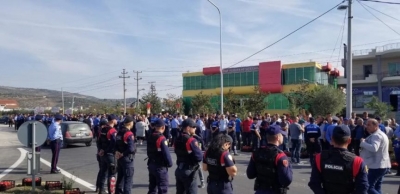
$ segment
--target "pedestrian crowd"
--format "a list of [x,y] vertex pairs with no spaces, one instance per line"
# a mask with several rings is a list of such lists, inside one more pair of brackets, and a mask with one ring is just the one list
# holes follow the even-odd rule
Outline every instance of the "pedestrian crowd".
[[[383,121],[378,117],[370,118],[366,111],[359,117],[353,112],[349,118],[331,114],[313,117],[309,113],[295,116],[274,114],[254,115],[249,113],[243,121],[235,114],[206,114],[186,115],[177,114],[127,115],[118,116],[111,114],[95,115],[42,115],[34,117],[28,115],[28,119],[40,120],[49,126],[49,139],[53,153],[51,173],[58,173],[57,164],[60,144],[63,139],[59,125],[61,121],[75,120],[87,123],[92,130],[97,143],[97,160],[100,165],[96,183],[98,193],[114,193],[113,181],[116,180],[116,193],[131,193],[134,171],[133,164],[137,146],[141,146],[146,142],[149,177],[149,193],[168,193],[169,182],[168,169],[174,165],[168,148],[172,146],[177,157],[175,175],[177,194],[196,194],[198,188],[206,187],[209,194],[228,194],[233,193],[232,183],[237,173],[234,156],[239,155],[239,151],[252,152],[246,171],[247,177],[255,180],[254,189],[256,193],[286,194],[293,179],[292,165],[302,165],[300,157],[308,156],[312,169],[309,186],[314,193],[367,193],[371,194],[382,193],[381,187],[384,176],[391,173],[391,162],[390,153],[394,152],[397,164],[400,163],[400,127],[393,118]],[[208,171],[208,177],[204,178],[203,171]],[[396,176],[400,176],[400,167],[398,167]]]

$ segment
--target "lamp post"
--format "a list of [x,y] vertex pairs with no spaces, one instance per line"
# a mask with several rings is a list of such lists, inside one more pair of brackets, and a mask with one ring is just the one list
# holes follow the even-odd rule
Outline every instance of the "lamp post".
[[221,80],[220,78],[221,85],[220,83],[221,95],[221,111],[220,109],[221,113],[219,114],[224,114],[223,107],[224,109],[223,104],[224,101],[223,96],[223,87],[224,89],[223,82],[223,74],[222,57],[222,21],[220,9],[210,0],[207,1],[212,4],[218,11],[219,16],[220,32],[220,76]]
[[346,117],[350,118],[351,117],[352,109],[352,21],[352,0],[346,0],[348,1],[348,5],[342,5],[338,7],[338,10],[346,10],[347,8],[348,14],[348,34],[347,49],[346,70],[347,76],[346,74],[347,79],[346,94],[346,106],[347,104],[346,113]]

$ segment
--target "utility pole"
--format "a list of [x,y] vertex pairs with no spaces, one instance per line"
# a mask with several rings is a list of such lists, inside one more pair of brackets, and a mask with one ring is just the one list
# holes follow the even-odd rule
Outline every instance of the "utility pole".
[[123,90],[124,106],[124,116],[126,113],[126,90],[127,92],[126,88],[125,78],[126,80],[126,78],[130,78],[130,76],[127,76],[125,75],[129,73],[125,71],[125,70],[124,68],[122,73],[121,71],[122,76],[119,76],[119,78],[123,78]]
[[151,84],[150,89],[152,94],[154,95],[156,91],[156,89],[154,83],[157,83],[155,82],[149,82],[147,83]]
[[139,78],[139,73],[142,73],[142,71],[134,71],[132,72],[136,73],[136,78],[134,78],[137,82],[137,98],[136,102],[137,100],[135,108],[139,107],[139,90],[140,92],[139,87],[139,80],[143,79],[141,78]]
[[352,86],[352,16],[352,0],[348,0],[348,34],[347,53],[347,68],[346,66],[347,72],[347,89],[346,93],[347,99],[346,105],[347,105],[346,117],[349,118],[351,117],[352,109],[352,91],[353,93]]

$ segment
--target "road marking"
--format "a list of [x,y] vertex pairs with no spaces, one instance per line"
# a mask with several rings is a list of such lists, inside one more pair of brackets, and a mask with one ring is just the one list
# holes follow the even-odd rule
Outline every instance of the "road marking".
[[[61,172],[61,174],[62,174],[68,178],[75,181],[75,182],[80,184],[93,191],[95,191],[96,187],[92,184],[83,180],[76,176],[71,174],[64,170],[60,168],[59,168]],[[39,160],[44,164],[49,167],[51,167],[51,163],[47,161],[42,158]]]
[[1,179],[17,167],[24,161],[25,157],[27,151],[21,148],[18,148],[18,149],[20,152],[21,153],[19,159],[11,166],[0,174],[0,179]]

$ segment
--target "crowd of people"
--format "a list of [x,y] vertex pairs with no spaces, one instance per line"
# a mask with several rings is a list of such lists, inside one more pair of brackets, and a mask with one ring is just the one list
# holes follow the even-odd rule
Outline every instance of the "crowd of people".
[[[306,114],[294,116],[273,114],[255,115],[249,113],[243,121],[235,114],[211,114],[183,115],[179,114],[127,115],[66,115],[42,115],[41,120],[50,124],[68,120],[86,122],[92,130],[97,141],[99,169],[96,185],[98,191],[112,193],[111,181],[117,175],[117,193],[130,193],[134,171],[133,164],[136,147],[142,145],[145,140],[147,147],[149,178],[149,193],[168,193],[168,168],[173,166],[168,146],[174,148],[177,157],[175,173],[177,193],[197,193],[197,188],[203,188],[207,185],[207,193],[233,193],[232,181],[237,172],[233,155],[239,155],[239,150],[253,152],[246,171],[248,179],[256,179],[254,188],[257,193],[286,193],[292,180],[292,165],[301,165],[300,157],[303,145],[307,152],[312,169],[309,186],[315,193],[381,193],[381,185],[384,176],[390,173],[391,163],[389,152],[394,152],[398,163],[400,163],[400,127],[393,118],[383,121],[378,117],[370,118],[367,111],[360,117],[353,113],[349,119],[339,115],[313,116]],[[59,134],[53,131],[50,140],[58,145]],[[52,165],[52,173],[57,173],[56,164]],[[208,171],[209,176],[205,179],[202,171]],[[36,118],[30,115],[23,117],[28,120]],[[55,123],[54,130],[60,130]],[[399,166],[396,175],[400,176]],[[197,176],[201,184],[197,185]]]

